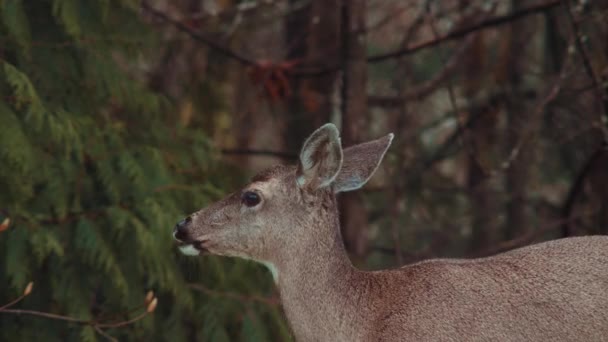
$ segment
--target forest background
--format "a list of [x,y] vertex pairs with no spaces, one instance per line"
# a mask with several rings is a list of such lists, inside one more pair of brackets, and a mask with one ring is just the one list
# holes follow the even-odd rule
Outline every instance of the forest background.
[[540,241],[567,236],[608,233],[608,1],[508,0],[272,0],[246,1],[224,0],[0,0],[0,340],[25,341],[169,340],[174,341],[290,341],[291,337],[269,271],[252,262],[218,257],[188,258],[178,254],[170,235],[177,220],[234,190],[254,173],[273,164],[294,162],[303,139],[319,125],[331,121],[340,126],[345,147],[392,132],[397,136],[378,173],[363,190],[340,196],[343,238],[354,265],[364,269],[395,267],[431,257],[481,257]]

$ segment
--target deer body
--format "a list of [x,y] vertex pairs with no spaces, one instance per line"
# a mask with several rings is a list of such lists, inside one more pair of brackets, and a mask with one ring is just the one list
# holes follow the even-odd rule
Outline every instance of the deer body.
[[327,245],[327,253],[318,253],[324,246],[311,246],[296,252],[292,262],[278,263],[278,286],[285,311],[295,335],[301,341],[608,341],[608,241],[608,237],[579,237],[553,241],[526,247],[492,257],[470,260],[438,259],[426,261],[393,270],[366,272],[355,269],[348,259],[341,243]]
[[335,193],[358,189],[371,177],[391,142],[392,135],[343,150],[334,125],[325,125],[311,135],[304,145],[297,167],[274,167],[257,176],[242,190],[192,215],[177,225],[174,235],[184,253],[197,255],[201,252],[249,258],[262,262],[271,268],[280,293],[283,306],[295,336],[300,341],[608,341],[608,237],[583,237],[558,240],[526,247],[492,257],[470,260],[435,259],[397,269],[369,272],[355,269],[346,255],[340,233]]

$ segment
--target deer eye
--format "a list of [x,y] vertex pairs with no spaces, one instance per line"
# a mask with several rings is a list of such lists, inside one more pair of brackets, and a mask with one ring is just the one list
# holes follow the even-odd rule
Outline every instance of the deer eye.
[[260,196],[255,192],[249,191],[245,191],[247,192],[244,192],[241,198],[243,204],[247,206],[248,207],[253,207],[259,204],[261,200]]

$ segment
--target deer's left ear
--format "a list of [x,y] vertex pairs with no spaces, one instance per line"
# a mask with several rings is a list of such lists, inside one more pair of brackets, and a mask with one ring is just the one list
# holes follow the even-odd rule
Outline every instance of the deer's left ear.
[[311,134],[304,144],[301,152],[297,172],[297,182],[300,187],[314,190],[329,186],[334,180],[338,174],[342,165],[343,155],[338,130],[333,124],[329,123],[324,125]]
[[394,135],[391,133],[381,138],[344,149],[343,165],[340,171],[333,183],[334,192],[343,192],[355,190],[361,188],[374,174],[387,151],[393,139]]

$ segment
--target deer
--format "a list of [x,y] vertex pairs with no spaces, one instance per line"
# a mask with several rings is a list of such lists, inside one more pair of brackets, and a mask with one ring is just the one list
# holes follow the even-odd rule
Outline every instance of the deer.
[[341,236],[336,194],[361,188],[375,172],[393,140],[393,134],[343,149],[337,127],[329,122],[315,131],[304,141],[296,166],[277,165],[259,173],[243,188],[180,221],[173,230],[173,236],[183,255],[210,254],[254,260],[268,267],[277,287],[284,312],[294,336],[299,341],[608,341],[608,236],[569,237],[531,245],[488,257],[473,259],[431,259],[392,269],[365,271],[354,267],[348,256]]

